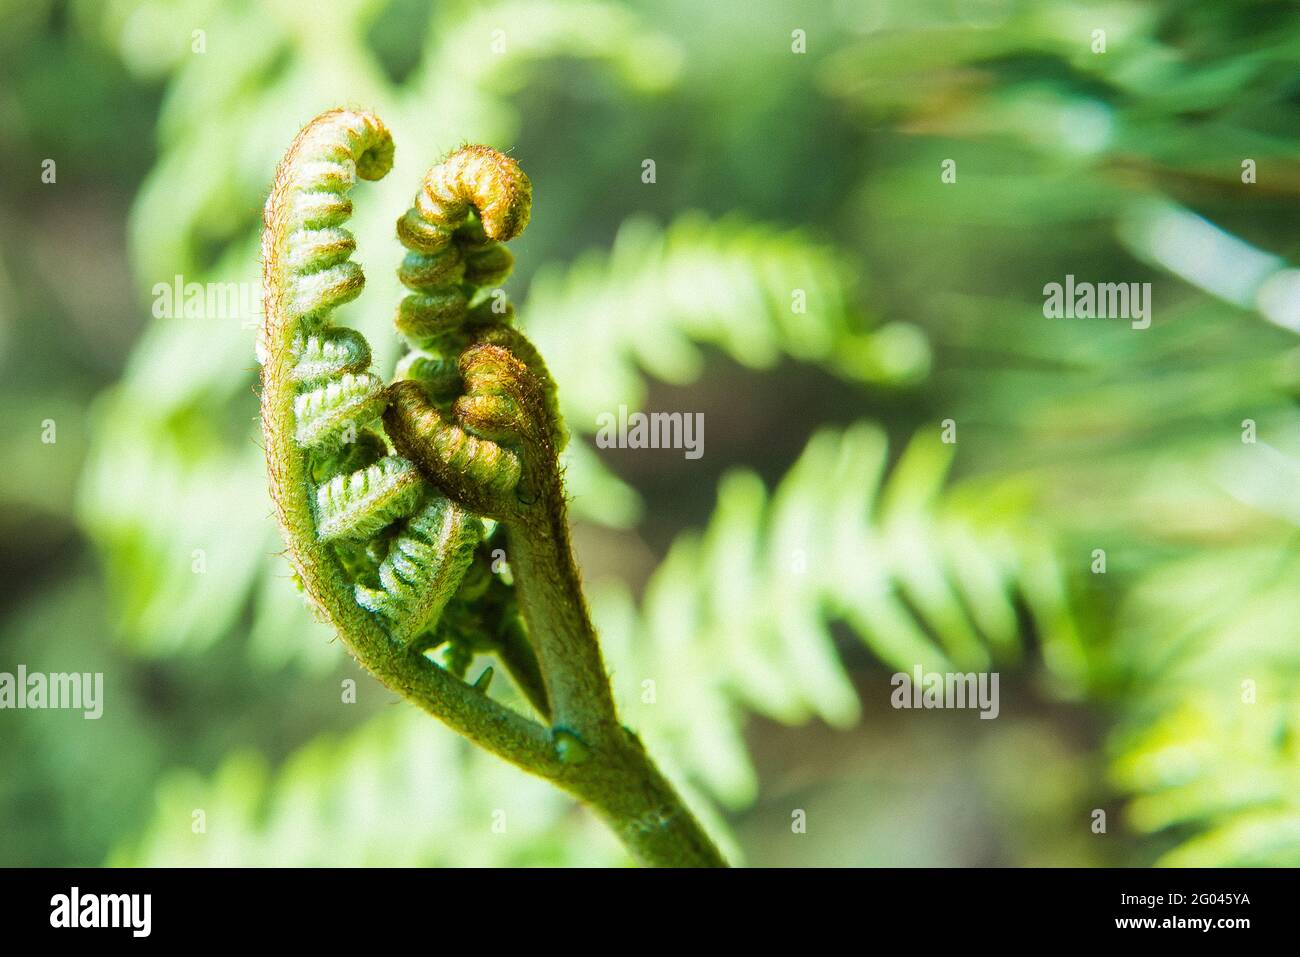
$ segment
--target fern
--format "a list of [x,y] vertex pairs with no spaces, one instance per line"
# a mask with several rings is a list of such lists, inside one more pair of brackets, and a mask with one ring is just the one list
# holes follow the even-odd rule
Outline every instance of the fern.
[[910,382],[923,375],[930,364],[926,341],[914,327],[896,323],[869,330],[853,303],[853,273],[834,252],[799,233],[733,218],[714,222],[695,214],[680,217],[664,232],[645,219],[631,219],[622,226],[608,256],[588,255],[567,270],[545,269],[536,276],[521,312],[523,325],[550,360],[569,419],[585,430],[594,430],[595,416],[622,403],[638,404],[645,395],[640,369],[663,381],[680,384],[696,380],[703,371],[703,359],[695,343],[713,344],[741,363],[756,368],[769,368],[783,355],[827,365],[852,380],[874,382]]
[[[509,324],[509,312],[471,309],[480,279],[500,279],[511,260],[497,245],[518,235],[529,222],[532,186],[515,161],[485,146],[462,147],[429,171],[410,211],[399,220],[398,235],[410,251],[425,256],[454,250],[463,267],[405,269],[402,277],[416,288],[397,314],[416,323],[419,344],[439,350],[434,359],[456,364],[464,391],[444,412],[417,380],[401,380],[390,393],[370,373],[334,372],[332,377],[303,381],[303,358],[317,359],[312,337],[329,338],[330,312],[359,294],[365,278],[349,257],[356,246],[341,228],[353,209],[347,193],[356,177],[379,180],[392,168],[393,138],[375,115],[335,109],[304,126],[282,161],[264,210],[263,252],[265,317],[259,332],[262,420],[270,488],[290,560],[307,596],[352,652],[376,677],[472,741],[579,796],[604,817],[640,862],[655,865],[723,866],[719,852],[633,735],[619,721],[570,548],[558,452],[564,439],[553,384],[537,350]],[[486,696],[491,668],[471,687],[462,680],[464,667],[441,668],[422,653],[437,643],[439,618],[454,599],[463,615],[488,587],[463,587],[485,528],[474,512],[505,524],[525,638],[495,647],[549,728]],[[413,470],[437,485],[424,490],[426,504],[391,536],[375,537],[386,521],[411,509],[420,493],[396,487]],[[370,427],[382,412],[385,430],[404,459],[358,473],[383,442]],[[331,545],[341,534],[369,532],[372,540],[346,549]],[[464,657],[463,637],[449,648],[453,662]]]
[[[372,537],[393,521],[410,514],[430,491],[410,462],[390,456],[359,471],[344,473],[339,453],[383,413],[387,403],[383,382],[369,373],[345,371],[370,352],[362,337],[334,332],[329,324],[330,311],[360,294],[365,276],[350,258],[356,243],[342,227],[353,210],[347,194],[357,176],[375,181],[387,174],[393,162],[393,140],[381,122],[371,114],[335,111],[321,115],[303,130],[283,161],[267,204],[263,251],[268,313],[257,344],[264,369],[264,426],[267,431],[272,490],[298,571],[311,599],[329,615],[333,597],[326,583],[346,573],[338,558],[301,540],[310,530],[322,543],[343,537]],[[436,497],[392,542],[372,588],[357,587],[360,606],[378,615],[401,644],[436,626],[438,614],[455,593],[481,533],[481,525],[446,500]],[[284,448],[277,439],[286,422],[286,411],[299,452]],[[327,343],[346,344],[328,351],[346,359],[323,367]],[[341,469],[312,488],[311,481],[332,468]],[[306,504],[295,482],[305,484],[310,494]],[[304,364],[315,368],[312,376],[302,374]]]
[[1279,559],[1278,548],[1262,544],[1238,547],[1228,554],[1198,555],[1171,562],[1148,574],[1135,588],[1121,618],[1122,651],[1115,664],[1128,683],[1129,712],[1114,738],[1112,776],[1120,791],[1136,795],[1126,813],[1139,832],[1169,836],[1179,842],[1159,859],[1170,866],[1275,866],[1292,864],[1300,855],[1300,795],[1296,748],[1300,726],[1300,675],[1292,651],[1300,609],[1300,563],[1293,554]]
[[[483,308],[481,280],[502,281],[514,262],[500,243],[518,235],[529,222],[532,186],[514,161],[485,147],[465,147],[428,171],[412,207],[398,221],[396,234],[409,251],[398,276],[412,292],[399,305],[395,326],[418,349],[398,363],[405,375],[417,377],[396,384],[387,423],[395,438],[439,484],[481,514],[499,518],[516,511],[515,495],[524,470],[517,450],[524,440],[523,393],[529,391],[530,372],[540,376],[539,389],[547,395],[537,413],[546,415],[558,435],[553,384],[534,349],[506,326],[514,314],[509,308]],[[483,409],[508,410],[510,422],[493,422]],[[482,256],[493,260],[495,268],[486,272],[471,265]],[[554,450],[534,449],[541,458],[553,457]],[[491,343],[508,342],[509,350]],[[463,388],[464,395],[447,402]]]
[[858,717],[858,702],[838,656],[830,625],[842,621],[884,664],[901,671],[985,670],[995,663],[1013,665],[1025,652],[1017,604],[1025,604],[1039,640],[1063,682],[1078,680],[1082,653],[1065,601],[1064,584],[1048,545],[1015,513],[989,523],[956,489],[939,496],[953,449],[934,438],[916,436],[882,485],[888,443],[877,427],[862,422],[844,431],[820,430],[770,497],[756,475],[736,471],[724,479],[707,529],[679,537],[648,585],[639,616],[620,590],[605,590],[596,612],[614,660],[628,662],[616,672],[623,701],[641,701],[641,680],[655,679],[659,690],[655,706],[632,710],[652,739],[665,741],[676,760],[733,809],[753,801],[757,786],[740,730],[747,710],[793,725],[817,716],[838,727],[850,726]]
[[[627,860],[616,844],[591,819],[572,816],[569,801],[545,783],[521,774],[452,736],[433,733],[421,715],[404,710],[378,715],[340,739],[320,739],[298,751],[272,775],[260,758],[247,753],[232,754],[208,780],[187,772],[173,772],[159,787],[157,809],[141,837],[119,846],[109,860],[115,866],[610,866]],[[195,829],[194,809],[205,813],[204,829]]]
[[315,508],[318,535],[325,541],[343,538],[369,539],[396,520],[411,515],[422,496],[424,484],[417,470],[406,460],[396,456],[385,456],[376,463],[358,471],[337,475],[317,487]]
[[[159,159],[136,195],[128,228],[134,274],[143,290],[181,273],[186,281],[257,284],[259,247],[246,211],[257,208],[284,145],[284,132],[327,105],[358,100],[384,103],[405,129],[403,156],[433,157],[465,136],[488,142],[512,140],[518,112],[508,99],[527,77],[557,58],[584,59],[623,89],[662,90],[672,79],[680,56],[673,42],[618,6],[591,0],[555,5],[539,0],[486,9],[439,7],[425,64],[399,92],[349,70],[321,73],[312,35],[259,4],[226,6],[212,12],[205,26],[225,39],[201,57],[164,58],[177,34],[168,14],[138,10],[129,27],[115,10],[105,10],[103,33],[128,63],[148,72],[170,74],[159,125]],[[151,320],[121,381],[101,402],[78,505],[79,516],[98,546],[112,578],[117,628],[132,646],[153,655],[200,650],[231,634],[233,624],[253,608],[255,633],[279,634],[283,641],[256,645],[258,664],[308,663],[321,668],[336,660],[338,645],[314,642],[310,622],[287,620],[261,583],[284,574],[275,533],[240,510],[259,490],[260,457],[244,436],[249,418],[249,333],[260,317],[244,313],[224,321]],[[379,211],[410,197],[408,183],[385,180],[373,185],[377,202],[350,221],[362,246],[378,247],[392,239],[392,215]],[[334,55],[352,63],[368,62],[361,5],[339,10]],[[381,308],[360,314],[343,312],[371,342],[377,368],[391,368],[390,320]],[[503,21],[521,27],[503,54],[486,58],[467,55]],[[197,588],[191,566],[196,548],[207,553],[209,570]],[[357,356],[337,371],[364,373],[370,361]],[[634,507],[628,490],[621,489],[627,515]],[[162,57],[140,63],[145,48]],[[213,474],[233,476],[230,482],[212,482]],[[122,481],[127,474],[155,479]],[[330,335],[351,334],[333,326]]]
[[442,611],[457,591],[483,534],[481,522],[444,499],[436,498],[410,521],[392,543],[377,573],[378,589],[359,584],[355,588],[358,604],[388,620],[394,639],[406,643],[437,624]]

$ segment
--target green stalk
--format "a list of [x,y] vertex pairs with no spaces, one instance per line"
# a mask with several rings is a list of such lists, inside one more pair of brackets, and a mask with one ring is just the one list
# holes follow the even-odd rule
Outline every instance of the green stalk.
[[572,553],[563,494],[555,471],[540,504],[523,520],[508,525],[511,560],[520,607],[537,652],[551,705],[557,746],[575,775],[561,785],[596,809],[641,864],[649,866],[726,867],[726,863],[719,850],[647,754],[639,739],[619,722],[603,661]]

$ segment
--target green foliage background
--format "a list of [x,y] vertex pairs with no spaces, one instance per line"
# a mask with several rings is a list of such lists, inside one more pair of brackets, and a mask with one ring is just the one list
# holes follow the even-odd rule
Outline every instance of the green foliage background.
[[[516,0],[507,3],[2,0],[0,7],[0,400],[5,408],[0,669],[104,671],[106,714],[0,711],[0,864],[618,864],[624,854],[595,822],[545,785],[471,749],[364,677],[306,611],[286,579],[256,443],[252,317],[153,318],[154,284],[256,282],[259,213],[276,160],[303,121],[340,103],[377,109],[397,138],[394,174],[358,192],[355,224],[368,291],[345,311],[391,366],[398,252],[391,228],[427,165],[464,140],[510,149],[533,179],[537,201],[508,289],[557,380],[574,443],[568,464],[577,545],[622,707],[736,859],[758,864],[1300,864],[1300,435],[1295,399],[1300,386],[1300,10],[1292,3],[885,0],[869,3]],[[891,710],[889,676],[917,665],[1000,671],[1002,716]],[[1070,273],[1082,280],[1153,283],[1153,326],[1043,319],[1041,287]],[[595,448],[596,415],[619,407],[704,412],[705,456]],[[942,420],[957,423],[957,445],[939,442]],[[1258,183],[1241,183],[1244,158],[1257,162]],[[943,160],[957,161],[957,183],[940,182]],[[57,161],[57,182],[41,183],[42,160]],[[1091,832],[1094,808],[1107,811],[1106,834]]]

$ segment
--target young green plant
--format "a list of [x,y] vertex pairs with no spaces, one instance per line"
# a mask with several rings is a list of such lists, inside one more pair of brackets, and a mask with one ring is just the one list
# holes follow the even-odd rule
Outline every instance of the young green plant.
[[[475,743],[581,799],[607,822],[639,863],[656,866],[722,866],[718,850],[632,733],[620,723],[571,550],[558,456],[566,440],[552,380],[539,354],[512,324],[512,311],[497,288],[514,261],[504,246],[528,225],[532,186],[515,161],[485,146],[464,146],[429,171],[396,233],[408,251],[397,274],[410,291],[397,310],[396,327],[412,346],[390,386],[372,371],[369,345],[357,331],[331,324],[333,309],[359,296],[365,283],[346,224],[353,210],[348,195],[357,178],[377,181],[391,170],[394,146],[387,127],[371,113],[334,110],[313,119],[295,138],[277,171],[265,210],[263,239],[264,319],[259,334],[262,422],[271,492],[290,561],[311,604],[331,623],[356,659],[382,682]],[[545,724],[488,697],[489,668],[471,685],[464,672],[477,653],[494,653]],[[508,553],[512,582],[495,572],[491,555],[501,543]],[[445,667],[429,656],[442,648]]]

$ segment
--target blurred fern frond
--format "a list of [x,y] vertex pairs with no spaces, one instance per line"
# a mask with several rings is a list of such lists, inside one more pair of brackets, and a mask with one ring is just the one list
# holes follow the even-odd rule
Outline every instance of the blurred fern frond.
[[317,738],[272,773],[258,756],[248,752],[232,754],[210,779],[188,772],[175,772],[159,786],[156,813],[141,837],[118,848],[110,860],[118,866],[608,866],[625,862],[625,855],[592,817],[576,812],[571,802],[547,785],[437,729],[415,709],[401,709],[372,718],[342,739]]
[[1131,680],[1129,713],[1116,734],[1112,775],[1120,789],[1135,796],[1127,812],[1134,828],[1176,842],[1159,861],[1172,866],[1290,866],[1300,859],[1300,666],[1293,651],[1300,638],[1300,558],[1275,544],[1260,543],[1235,548],[1229,553],[1201,553],[1164,565],[1136,585],[1120,623],[1122,639],[1117,645],[1117,665]]
[[1021,658],[1028,628],[1036,632],[1045,657],[1064,679],[1081,679],[1084,655],[1065,601],[1063,578],[1045,541],[1023,522],[1013,497],[979,499],[979,509],[963,490],[942,490],[953,452],[935,436],[916,436],[886,479],[887,442],[881,429],[864,422],[844,430],[823,429],[769,498],[759,477],[742,470],[726,476],[705,532],[680,535],[650,582],[639,615],[624,591],[597,588],[595,610],[629,719],[667,747],[683,769],[704,781],[710,792],[735,808],[754,799],[756,785],[740,730],[747,710],[791,725],[817,717],[839,727],[853,724],[859,703],[836,648],[832,625],[842,622],[886,665],[902,671],[976,670]]
[[672,384],[688,384],[701,376],[705,362],[698,345],[714,345],[743,365],[768,370],[783,356],[824,364],[854,381],[896,383],[913,381],[929,370],[929,348],[919,331],[904,323],[872,328],[855,303],[855,274],[841,254],[799,232],[733,218],[712,221],[700,214],[684,214],[664,230],[642,216],[625,220],[608,254],[590,254],[565,269],[542,270],[534,279],[520,319],[550,363],[571,428],[594,432],[596,416],[623,403],[635,406],[645,397],[643,373]]
[[1131,739],[1113,766],[1113,777],[1123,790],[1137,794],[1127,809],[1128,822],[1137,830],[1173,844],[1158,860],[1161,865],[1183,867],[1230,867],[1293,866],[1300,857],[1300,757],[1295,743],[1300,739],[1300,697],[1290,692],[1280,698],[1270,695],[1251,705],[1242,702],[1239,695],[1190,696]]

